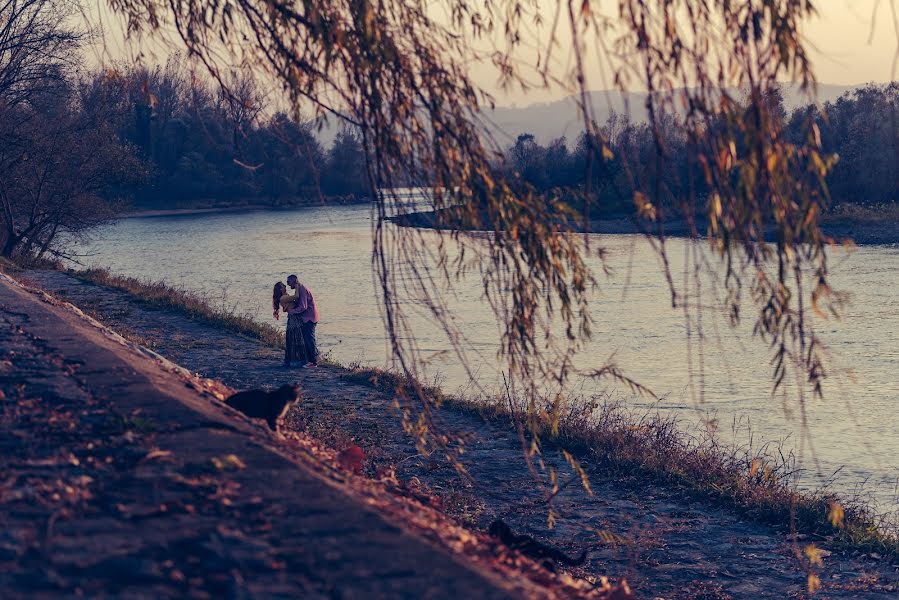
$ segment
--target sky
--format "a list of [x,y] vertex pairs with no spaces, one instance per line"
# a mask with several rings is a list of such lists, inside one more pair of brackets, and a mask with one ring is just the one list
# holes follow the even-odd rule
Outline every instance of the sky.
[[[854,85],[870,82],[886,82],[899,78],[899,68],[894,64],[899,36],[891,5],[894,1],[899,12],[899,0],[816,0],[819,17],[807,24],[804,35],[809,44],[818,81],[824,84]],[[120,20],[111,15],[106,0],[90,0],[89,11],[96,23],[98,15],[105,31],[104,43],[98,46],[89,61],[95,64],[123,58],[132,62],[143,49],[145,62],[164,61],[168,50],[144,43],[138,47],[123,42],[123,26]],[[526,94],[518,90],[504,90],[498,85],[496,69],[487,63],[474,63],[470,66],[473,79],[495,96],[498,106],[521,106],[560,99],[570,94],[564,89],[529,89]],[[588,87],[594,90],[614,88],[613,83],[595,66],[589,72]],[[566,68],[571,52],[556,51],[557,67]],[[615,0],[598,0],[598,6],[615,11]],[[551,21],[550,9],[544,8],[545,21]],[[542,0],[544,6],[555,7],[555,1]]]
[[872,81],[883,82],[894,80],[899,74],[894,71],[894,61],[897,50],[897,35],[889,0],[818,0],[820,17],[809,25],[806,37],[816,49],[814,56],[819,81],[836,84],[854,84]]
[[[811,54],[818,82],[823,84],[854,85],[872,82],[881,83],[899,79],[899,67],[894,66],[899,36],[891,8],[891,2],[895,2],[899,12],[899,0],[817,0],[818,17],[806,24],[803,34]],[[525,106],[532,103],[556,100],[569,94],[563,90],[529,90],[525,96],[516,90],[508,93],[499,89],[496,83],[496,71],[488,65],[475,65],[472,70],[475,80],[496,94],[498,105]],[[588,73],[590,89],[612,89],[615,85],[595,67]],[[598,4],[615,10],[616,3],[607,0]],[[560,67],[568,54],[560,52]]]

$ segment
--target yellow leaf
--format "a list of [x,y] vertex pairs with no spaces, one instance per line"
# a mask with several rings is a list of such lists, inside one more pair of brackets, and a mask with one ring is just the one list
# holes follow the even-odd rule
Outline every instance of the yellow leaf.
[[640,217],[650,220],[656,220],[656,209],[653,204],[649,201],[648,197],[642,192],[638,191],[634,193],[634,203]]
[[838,502],[831,502],[828,514],[828,521],[835,527],[839,528],[843,526],[845,514],[844,515],[844,510]]
[[810,564],[816,566],[823,566],[823,551],[815,546],[814,544],[807,544],[804,549],[804,553],[809,561]]
[[720,218],[722,214],[722,205],[720,195],[714,192],[711,199],[711,204],[712,212],[715,216]]
[[811,155],[812,160],[820,175],[822,176],[826,175],[827,168],[820,156],[817,152],[813,152]]
[[818,208],[818,204],[812,204],[809,208],[808,212],[804,220],[804,224],[807,228],[815,218],[817,214]]
[[821,148],[821,139],[820,130],[817,123],[812,122],[812,128],[813,134],[816,147]]
[[816,574],[810,573],[807,579],[807,589],[810,594],[814,594],[817,590],[821,588],[821,582],[819,578]]
[[246,465],[239,457],[233,454],[229,454],[226,458],[227,462],[234,467],[238,469],[245,469]]
[[161,450],[157,448],[150,451],[142,460],[150,460],[170,457],[173,453],[170,451]]

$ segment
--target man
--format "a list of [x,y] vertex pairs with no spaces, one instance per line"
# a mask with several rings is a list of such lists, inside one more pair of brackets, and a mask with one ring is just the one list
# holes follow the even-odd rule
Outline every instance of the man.
[[316,326],[319,320],[319,313],[312,294],[304,285],[300,284],[296,275],[290,275],[287,280],[287,285],[296,292],[297,300],[295,306],[287,311],[290,315],[299,315],[302,325],[302,330],[308,363],[305,367],[316,367],[319,356],[315,334]]

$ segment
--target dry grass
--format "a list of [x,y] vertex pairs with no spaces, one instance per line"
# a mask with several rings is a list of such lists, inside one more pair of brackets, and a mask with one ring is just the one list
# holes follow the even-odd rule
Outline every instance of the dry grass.
[[259,323],[247,314],[238,314],[222,302],[218,307],[211,304],[208,297],[188,290],[170,287],[164,283],[116,275],[105,269],[87,269],[83,270],[68,270],[69,274],[79,279],[105,287],[122,291],[130,295],[135,300],[143,305],[166,310],[171,310],[222,329],[255,339],[277,348],[284,348],[284,334],[277,327]]
[[14,262],[4,257],[0,257],[0,272],[10,274],[14,274],[21,271],[21,267]]
[[[796,464],[793,459],[767,447],[755,450],[724,445],[710,431],[686,434],[674,418],[654,413],[641,415],[605,398],[568,398],[560,406],[542,398],[528,415],[526,406],[502,397],[457,398],[444,395],[438,388],[423,386],[437,404],[450,409],[476,413],[487,419],[531,418],[544,447],[563,449],[601,468],[605,476],[615,476],[623,479],[643,478],[675,486],[687,492],[737,510],[754,519],[819,539],[829,540],[833,545],[899,558],[899,529],[894,517],[879,516],[861,500],[841,498],[825,490],[810,492],[797,490],[795,483]],[[414,386],[403,375],[370,368],[350,367],[344,377],[355,382],[370,385],[388,393],[413,393]],[[837,526],[834,505],[843,509],[842,521]]]

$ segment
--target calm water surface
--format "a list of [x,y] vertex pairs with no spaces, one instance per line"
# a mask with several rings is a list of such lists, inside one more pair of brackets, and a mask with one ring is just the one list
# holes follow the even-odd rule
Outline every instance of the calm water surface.
[[[761,341],[750,338],[750,323],[733,331],[715,310],[703,311],[708,340],[703,344],[704,376],[699,378],[695,337],[693,341],[693,378],[689,376],[686,327],[682,310],[673,309],[656,255],[639,236],[604,235],[594,240],[608,250],[612,277],[600,279],[601,287],[590,304],[595,323],[593,339],[577,360],[581,366],[600,366],[611,356],[631,376],[649,385],[663,399],[657,402],[633,397],[625,391],[589,383],[584,388],[588,393],[604,391],[638,409],[652,408],[677,414],[688,425],[717,418],[719,434],[727,441],[778,442],[800,454],[804,487],[827,485],[848,496],[862,487],[884,511],[898,508],[896,493],[899,465],[899,305],[894,291],[899,283],[899,246],[871,246],[831,257],[834,286],[852,294],[842,322],[817,320],[816,328],[830,348],[830,375],[823,400],[807,400],[807,426],[803,429],[796,400],[771,397],[769,351]],[[318,335],[323,349],[342,362],[358,361],[378,366],[386,364],[388,353],[372,275],[370,213],[366,206],[312,208],[287,212],[263,212],[129,219],[105,228],[82,250],[88,264],[108,267],[114,272],[151,279],[202,292],[264,322],[272,322],[270,296],[272,284],[295,271],[314,293],[323,316]],[[471,278],[460,283],[450,305],[462,315],[458,324],[481,383],[489,388],[498,382],[497,323],[481,297],[481,282]],[[450,348],[442,330],[419,315],[414,317],[416,342],[429,359],[428,373],[442,376],[442,386],[450,392],[465,387],[469,380]],[[673,240],[670,253],[676,268],[686,242]]]

